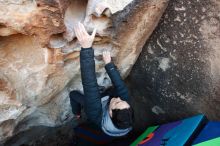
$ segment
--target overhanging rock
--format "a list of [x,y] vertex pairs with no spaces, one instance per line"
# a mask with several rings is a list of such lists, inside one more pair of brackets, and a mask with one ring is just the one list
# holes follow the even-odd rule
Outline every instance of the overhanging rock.
[[[110,81],[103,68],[104,64],[101,58],[101,54],[103,50],[111,50],[114,60],[118,66],[123,77],[127,76],[141,51],[144,44],[156,26],[167,5],[168,0],[132,0],[122,0],[118,1],[112,0],[105,0],[103,4],[98,0],[37,0],[33,1],[27,0],[8,0],[4,1],[0,1],[0,111],[0,142],[4,142],[5,140],[22,131],[29,129],[34,126],[42,125],[51,127],[60,125],[70,120],[72,116],[68,96],[69,91],[75,89],[82,90],[80,76],[79,55],[80,47],[78,44],[73,31],[73,27],[77,21],[83,22],[89,33],[96,27],[98,28],[94,44],[97,75],[99,84],[106,87],[111,85]],[[98,6],[101,11],[97,11]]]

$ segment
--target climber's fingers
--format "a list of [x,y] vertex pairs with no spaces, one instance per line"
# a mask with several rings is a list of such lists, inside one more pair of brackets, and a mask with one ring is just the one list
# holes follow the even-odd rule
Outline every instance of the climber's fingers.
[[77,27],[78,25],[77,29],[78,28],[79,35],[82,40],[86,35],[83,31],[84,26],[81,26],[80,22],[78,22]]
[[80,34],[78,25],[75,25],[74,28],[75,33],[78,40],[82,37],[81,36]]
[[103,56],[110,56],[110,52],[108,51],[103,51]]
[[81,35],[84,37],[89,37],[89,35],[85,28],[83,24],[79,22],[79,26]]
[[95,37],[97,29],[95,27],[94,29],[91,36],[93,39]]

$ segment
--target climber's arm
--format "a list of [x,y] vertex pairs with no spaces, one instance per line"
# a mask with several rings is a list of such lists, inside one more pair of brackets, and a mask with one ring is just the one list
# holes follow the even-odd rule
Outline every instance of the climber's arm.
[[111,63],[111,59],[110,52],[106,51],[104,52],[103,53],[103,59],[106,65],[105,64],[105,68],[113,84],[113,86],[114,86],[117,93],[120,98],[125,101],[129,101],[129,94],[128,90],[119,73],[116,67],[112,61]]
[[101,99],[98,87],[95,71],[94,51],[92,48],[82,48],[80,52],[80,60],[81,72],[81,76],[84,92],[85,98],[85,111],[88,118],[88,119],[97,124],[100,124],[101,118],[100,120],[102,113],[101,102],[100,98]]
[[87,116],[89,120],[99,125],[101,120],[102,115],[101,100],[96,77],[95,70],[94,51],[91,47],[95,36],[95,30],[91,36],[87,33],[84,27],[80,22],[74,29],[79,42],[82,47],[80,53],[80,55],[81,77],[84,91],[85,99],[85,111]]

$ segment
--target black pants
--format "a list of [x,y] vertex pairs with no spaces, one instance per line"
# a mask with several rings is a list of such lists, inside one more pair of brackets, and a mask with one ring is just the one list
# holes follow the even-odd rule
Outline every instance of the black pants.
[[70,99],[70,102],[72,109],[73,114],[78,115],[82,114],[81,113],[81,106],[84,106],[85,104],[85,98],[83,94],[82,95],[79,91],[73,90],[75,91],[71,91],[69,95]]
[[[85,98],[86,98],[83,94],[76,90],[72,90],[74,91],[71,91],[69,95],[70,99],[70,102],[72,109],[73,114],[78,115],[82,114],[81,113],[81,108],[85,106]],[[98,88],[101,90],[99,90],[101,97],[107,96],[107,95],[111,97],[109,98],[113,97],[117,97],[116,91],[115,91],[113,87],[110,87],[112,88],[107,88],[109,89],[105,90]]]

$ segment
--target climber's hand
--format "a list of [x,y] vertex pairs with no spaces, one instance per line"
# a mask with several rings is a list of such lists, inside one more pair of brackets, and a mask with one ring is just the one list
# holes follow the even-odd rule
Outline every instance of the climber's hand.
[[74,28],[75,33],[78,40],[82,48],[89,48],[91,47],[95,37],[96,31],[96,29],[94,29],[92,35],[89,35],[86,30],[83,24],[79,22]]
[[105,64],[107,64],[111,62],[111,55],[109,51],[104,51],[103,54],[103,59]]

